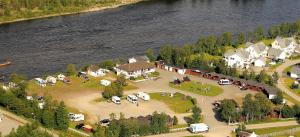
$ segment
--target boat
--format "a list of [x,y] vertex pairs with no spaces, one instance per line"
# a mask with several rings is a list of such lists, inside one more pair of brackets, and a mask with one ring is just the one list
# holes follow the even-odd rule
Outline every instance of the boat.
[[5,61],[1,63],[0,62],[0,67],[4,67],[12,64],[12,62],[8,60]]

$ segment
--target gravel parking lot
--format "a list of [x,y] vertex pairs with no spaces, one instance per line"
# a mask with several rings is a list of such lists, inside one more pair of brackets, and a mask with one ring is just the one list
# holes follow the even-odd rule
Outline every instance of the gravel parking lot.
[[18,126],[22,125],[21,123],[17,121],[2,115],[2,117],[1,115],[2,121],[0,123],[0,131],[2,135],[6,135],[10,133],[12,130],[13,129],[17,129],[18,127]]

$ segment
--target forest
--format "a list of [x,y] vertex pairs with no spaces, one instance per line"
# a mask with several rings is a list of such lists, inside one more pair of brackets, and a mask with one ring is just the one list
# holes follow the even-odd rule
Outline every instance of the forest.
[[107,6],[120,3],[123,0],[0,0],[0,22],[16,20],[17,19],[27,18],[31,18],[56,14],[71,13],[89,9],[90,8]]

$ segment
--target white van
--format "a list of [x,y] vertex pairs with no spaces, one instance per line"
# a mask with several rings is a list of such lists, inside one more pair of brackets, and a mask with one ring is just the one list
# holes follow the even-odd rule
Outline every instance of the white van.
[[196,124],[191,124],[189,128],[189,130],[193,133],[208,132],[209,130],[209,126],[203,123],[198,123]]
[[133,95],[128,95],[127,98],[128,101],[135,104],[136,102],[137,104],[138,100],[137,96]]
[[218,82],[219,85],[228,85],[233,84],[229,81],[231,80],[225,79],[220,79]]
[[117,96],[112,96],[112,99],[111,99],[113,103],[117,104],[121,104],[121,99]]
[[137,97],[138,97],[146,101],[149,101],[150,99],[150,95],[146,93],[142,92],[138,92]]

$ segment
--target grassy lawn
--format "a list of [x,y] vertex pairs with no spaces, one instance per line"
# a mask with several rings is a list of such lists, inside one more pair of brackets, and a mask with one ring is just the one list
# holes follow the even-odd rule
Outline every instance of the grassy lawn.
[[262,42],[267,46],[271,45],[271,43],[275,40],[273,39],[265,39],[260,41]]
[[217,86],[206,84],[195,82],[191,81],[193,82],[186,82],[182,83],[179,85],[175,85],[172,83],[169,84],[170,87],[185,91],[191,92],[197,94],[205,96],[216,96],[222,93],[223,93],[223,89]]
[[300,127],[300,125],[296,125],[292,126],[288,126],[276,127],[268,128],[254,129],[253,129],[249,131],[254,131],[255,133],[259,135],[271,133],[275,132],[282,131],[298,127]]
[[296,89],[292,89],[290,88],[293,83],[295,80],[291,78],[285,78],[284,81],[286,88],[287,88],[291,91],[298,95],[300,95],[300,88]]
[[247,123],[248,125],[251,124],[257,124],[266,123],[281,122],[292,121],[296,119],[285,119],[271,118],[265,118],[267,119],[260,120],[256,120],[250,121]]
[[283,72],[285,74],[287,74],[287,72],[291,71],[291,70],[293,66],[288,66],[290,67],[285,68]]
[[192,135],[190,136],[183,136],[186,137],[205,137],[201,135]]
[[284,92],[283,91],[283,95],[284,99],[285,99],[290,102],[297,105],[300,105],[300,102],[291,97]]
[[270,65],[269,70],[269,71],[273,71],[274,70],[278,67],[284,63],[277,63],[274,65]]
[[[46,92],[51,93],[57,93],[66,91],[70,92],[77,92],[89,90],[99,91],[103,91],[105,87],[101,85],[100,84],[100,80],[103,79],[107,79],[111,81],[115,80],[114,79],[114,76],[109,76],[101,77],[94,78],[96,77],[90,77],[90,80],[84,83],[84,79],[75,76],[71,76],[70,78],[71,84],[66,84],[60,81],[56,81],[58,82],[53,86],[47,85],[46,87],[42,87],[36,84],[35,80],[31,80],[29,83],[27,90],[30,93],[42,93]],[[130,84],[123,89],[127,90],[130,90],[137,89],[131,82],[127,82]]]
[[171,129],[184,128],[189,126],[186,124],[181,124],[177,125],[173,125],[171,128]]
[[194,105],[191,100],[187,99],[186,96],[180,93],[175,93],[173,97],[170,97],[169,93],[163,96],[162,97],[162,92],[158,92],[156,93],[150,93],[151,100],[152,99],[157,100],[163,102],[172,110],[176,113],[187,113]]

